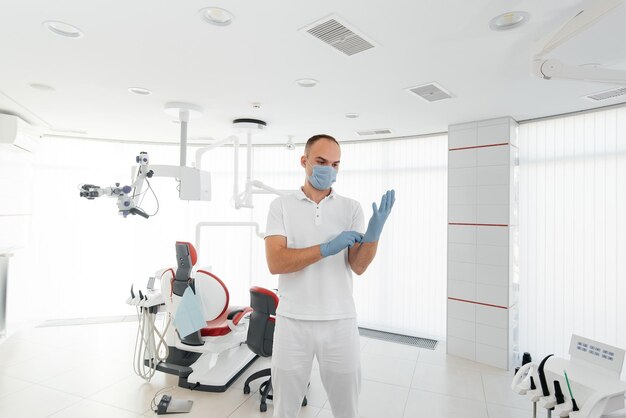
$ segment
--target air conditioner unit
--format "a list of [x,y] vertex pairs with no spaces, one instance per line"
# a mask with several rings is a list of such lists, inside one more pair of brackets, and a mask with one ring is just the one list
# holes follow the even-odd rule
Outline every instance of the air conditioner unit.
[[35,152],[39,144],[41,135],[37,128],[29,124],[18,116],[10,114],[6,114],[0,113],[0,145],[8,145],[13,146],[28,152]]

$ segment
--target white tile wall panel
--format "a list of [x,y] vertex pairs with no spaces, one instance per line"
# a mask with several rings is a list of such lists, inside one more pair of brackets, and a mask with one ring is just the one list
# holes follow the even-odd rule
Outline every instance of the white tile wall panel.
[[498,145],[500,146],[495,146],[479,148],[476,149],[476,166],[485,166],[510,165],[510,147],[507,145]]
[[482,303],[498,306],[507,307],[509,306],[508,302],[509,296],[509,286],[494,286],[482,284],[475,284],[476,296],[476,301]]
[[475,320],[477,324],[481,324],[499,328],[508,329],[509,325],[508,317],[509,313],[508,309],[505,309],[475,304]]
[[454,261],[470,263],[476,263],[476,255],[477,247],[474,245],[466,244],[448,243],[448,261]]
[[447,300],[448,313],[448,317],[458,319],[464,320],[472,322],[475,321],[476,315],[476,310],[479,305],[472,303],[453,300]]
[[[509,262],[509,249],[506,247],[491,246],[483,245],[477,245],[476,250],[476,263],[481,264],[501,266],[508,266]],[[465,261],[463,260],[454,260],[457,261]]]
[[466,281],[448,280],[448,296],[453,298],[472,301],[476,300],[476,284],[471,282]]
[[477,226],[461,225],[448,225],[448,243],[477,244]]
[[476,195],[473,203],[484,205],[490,205],[494,204],[505,205],[509,205],[510,201],[510,185],[490,185],[488,186],[477,186],[475,190]]
[[[475,182],[471,185],[475,184],[479,186],[494,185],[510,185],[510,171],[508,165],[502,165],[500,166],[493,166],[477,167],[476,169]],[[466,170],[472,170],[470,169],[463,169]]]
[[[466,149],[451,151],[448,154],[448,168],[460,168],[475,167],[477,163],[477,149],[474,148],[470,149]],[[503,164],[507,164],[506,160]]]
[[448,230],[448,353],[470,359],[501,368],[507,368],[515,355],[513,349],[517,346],[518,320],[512,317],[509,308],[512,301],[517,300],[518,288],[516,251],[518,243],[517,229],[518,173],[516,169],[518,150],[513,144],[517,143],[517,123],[509,117],[493,119],[449,126],[449,149],[448,218],[450,224]]
[[460,187],[448,187],[448,203],[452,205],[477,205],[477,186],[462,186]]
[[476,223],[477,219],[477,206],[473,205],[451,205],[451,203],[448,207],[448,222],[453,223]]
[[477,174],[476,168],[457,168],[453,169],[448,169],[448,183],[449,187],[462,186],[476,186],[476,182]]
[[490,326],[482,324],[475,324],[475,330],[476,342],[478,343],[487,345],[503,349],[506,349],[508,345],[508,329]]
[[474,361],[476,358],[476,346],[475,342],[461,339],[451,336],[449,336],[446,342],[448,354],[453,355],[464,358]]
[[476,282],[476,264],[473,263],[452,261],[448,260],[448,268],[447,270],[448,280],[454,280]]
[[476,243],[479,245],[487,245],[507,247],[509,246],[509,227],[479,226],[478,225],[477,229]]
[[500,286],[509,286],[509,266],[499,266],[479,264],[473,264],[476,276],[476,282],[489,285]]
[[476,223],[483,224],[509,225],[510,209],[508,205],[476,205]]
[[458,127],[456,128],[451,126],[449,129],[449,134],[448,145],[449,149],[462,148],[476,146],[477,142],[477,131],[475,125],[471,126],[465,126],[465,130],[463,127]]
[[508,354],[507,350],[481,344],[475,344],[475,360],[481,363],[504,369],[508,369]]
[[510,130],[508,122],[498,124],[486,126],[477,126],[477,145],[486,145],[504,143],[509,143]]
[[448,335],[470,341],[475,341],[476,335],[476,325],[474,321],[468,321],[460,319],[454,318],[448,318]]

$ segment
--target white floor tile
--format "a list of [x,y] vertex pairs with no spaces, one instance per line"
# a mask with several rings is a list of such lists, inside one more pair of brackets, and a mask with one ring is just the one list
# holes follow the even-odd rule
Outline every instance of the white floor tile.
[[87,400],[83,400],[66,408],[56,413],[49,416],[51,418],[83,418],[87,417],[92,418],[136,418],[138,414],[93,401]]
[[[529,418],[531,415],[527,409],[521,409],[502,406],[501,405],[487,404],[489,418]],[[545,417],[547,413],[542,413],[543,411],[538,411],[538,417]]]
[[11,336],[0,344],[0,373],[4,373],[4,369],[40,356],[46,352],[50,347],[44,344],[32,343],[29,341]]
[[384,356],[362,353],[361,357],[362,371],[362,377],[364,379],[406,387],[410,386],[416,363],[417,362]]
[[[138,414],[143,414],[149,411],[151,406],[151,402],[157,392],[162,389],[169,388],[164,394],[177,388],[178,379],[177,376],[161,373],[157,373],[149,383],[134,375],[104,389],[89,397],[89,399],[119,408],[131,411]],[[157,399],[160,399],[160,394]]]
[[12,376],[0,375],[0,398],[6,395],[9,395],[16,392],[26,388],[27,387],[32,385],[32,383],[11,377]]
[[438,365],[445,365],[453,367],[457,367],[506,376],[512,376],[512,373],[506,370],[493,367],[459,357],[447,354],[445,343],[439,343],[436,350],[420,349],[420,354],[417,362]]
[[408,396],[404,417],[453,418],[488,418],[486,404],[482,402],[466,399],[453,397],[412,389]]
[[[267,412],[260,412],[259,405],[260,405],[258,397],[252,396],[227,418],[271,418],[273,414],[273,405],[270,400],[267,404]],[[321,409],[309,405],[302,407],[298,417],[301,418],[315,418],[319,413]]]
[[487,373],[482,373],[486,402],[489,403],[528,410],[531,410],[531,402],[524,396],[519,395],[512,391],[510,387],[511,387],[512,376],[495,375]]
[[24,389],[10,395],[0,398],[0,417],[24,417],[33,418],[46,417],[68,407],[73,404],[79,402],[81,398],[55,390],[37,385],[31,385]]
[[91,360],[94,360],[89,354],[67,349],[54,348],[50,348],[38,356],[16,363],[3,369],[3,374],[31,382],[36,383],[61,375],[77,368]]
[[134,375],[130,361],[125,364],[106,360],[86,364],[64,373],[43,381],[39,384],[79,396],[84,397],[88,397],[110,386]]
[[[318,414],[316,417],[317,418],[334,418],[334,417],[331,411],[326,409],[322,409]],[[364,418],[363,416],[359,415],[359,418]]]
[[[386,384],[367,380],[363,380],[361,394],[359,400],[359,416],[365,418],[403,418],[403,414],[409,392],[409,388]],[[329,409],[331,405],[326,405]]]
[[455,367],[444,366],[427,364],[418,362],[416,366],[415,371],[411,385],[411,388],[426,391],[485,402],[485,398],[482,383],[481,374],[477,371]]
[[371,339],[368,343],[366,347],[362,349],[362,353],[386,356],[398,358],[413,361],[417,361],[421,350],[418,347],[385,341]]

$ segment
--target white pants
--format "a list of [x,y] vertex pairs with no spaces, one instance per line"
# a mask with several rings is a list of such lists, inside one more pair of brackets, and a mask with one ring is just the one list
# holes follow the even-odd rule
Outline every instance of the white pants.
[[358,400],[361,386],[360,343],[356,318],[320,321],[298,320],[277,315],[273,347],[271,379],[273,387],[274,418],[297,418],[310,379],[313,357],[317,357],[322,382],[326,391],[333,414],[335,418],[358,418]]

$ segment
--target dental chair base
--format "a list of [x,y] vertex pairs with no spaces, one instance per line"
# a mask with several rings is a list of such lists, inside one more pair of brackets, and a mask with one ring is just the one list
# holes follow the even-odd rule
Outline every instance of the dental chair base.
[[183,350],[176,347],[171,347],[168,359],[164,362],[159,363],[155,368],[159,371],[178,376],[178,387],[209,392],[224,392],[239,378],[258,357],[244,345],[218,354],[214,353],[201,353]]

